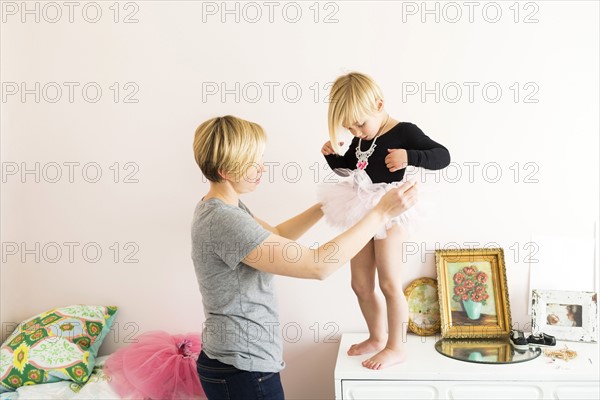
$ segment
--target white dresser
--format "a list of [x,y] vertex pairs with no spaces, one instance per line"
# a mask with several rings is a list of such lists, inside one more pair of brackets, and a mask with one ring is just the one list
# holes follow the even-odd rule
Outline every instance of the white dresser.
[[368,334],[347,333],[342,335],[334,374],[336,399],[478,399],[588,399],[599,400],[600,394],[599,345],[595,344],[559,341],[554,349],[561,349],[565,343],[572,350],[577,351],[578,357],[567,362],[560,360],[553,361],[542,353],[538,358],[525,362],[510,364],[484,364],[459,361],[440,354],[436,351],[434,346],[438,336],[423,337],[409,334],[407,338],[408,346],[407,360],[403,363],[378,371],[363,368],[360,362],[369,356],[347,356],[346,352],[350,345],[366,339]]

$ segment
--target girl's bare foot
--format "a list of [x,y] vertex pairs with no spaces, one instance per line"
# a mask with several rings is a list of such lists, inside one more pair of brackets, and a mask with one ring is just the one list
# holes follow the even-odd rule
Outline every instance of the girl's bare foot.
[[393,350],[386,347],[378,353],[372,357],[362,362],[362,365],[367,368],[377,370],[381,369],[403,362],[405,359],[405,353],[403,349],[399,350]]
[[353,356],[371,353],[373,353],[384,349],[386,341],[382,340],[381,341],[370,338],[360,343],[353,344],[347,352],[348,356]]

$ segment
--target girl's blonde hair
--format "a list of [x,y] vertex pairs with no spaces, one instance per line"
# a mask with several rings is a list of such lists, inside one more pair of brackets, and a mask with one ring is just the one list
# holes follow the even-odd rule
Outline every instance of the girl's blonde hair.
[[383,99],[383,95],[379,87],[372,78],[364,74],[356,72],[351,73],[338,77],[331,88],[328,115],[328,120],[329,134],[332,146],[337,153],[340,153],[337,134],[341,126],[348,127],[368,116],[375,114],[377,110],[377,100]]
[[266,134],[261,126],[255,123],[241,119],[230,115],[210,119],[200,124],[196,130],[193,145],[193,149],[196,162],[207,179],[212,182],[223,182],[222,173],[234,174],[238,178],[254,165],[264,150],[266,142]]

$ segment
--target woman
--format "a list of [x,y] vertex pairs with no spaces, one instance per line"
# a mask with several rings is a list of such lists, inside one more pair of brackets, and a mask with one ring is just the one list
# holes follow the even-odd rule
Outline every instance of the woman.
[[[197,164],[210,183],[210,189],[196,207],[192,224],[192,257],[202,297],[206,320],[203,327],[203,347],[197,365],[202,386],[209,399],[284,399],[279,373],[284,367],[279,321],[272,280],[274,275],[323,280],[344,265],[361,250],[386,221],[409,209],[417,200],[414,184],[406,183],[388,192],[366,216],[349,229],[332,240],[315,249],[311,249],[294,242],[323,216],[319,203],[297,216],[274,227],[254,216],[240,200],[242,194],[253,191],[259,183],[264,168],[262,157],[266,142],[266,135],[260,125],[231,116],[224,116],[207,120],[197,128],[194,140],[194,153]],[[293,261],[286,255],[292,245],[299,254]]]

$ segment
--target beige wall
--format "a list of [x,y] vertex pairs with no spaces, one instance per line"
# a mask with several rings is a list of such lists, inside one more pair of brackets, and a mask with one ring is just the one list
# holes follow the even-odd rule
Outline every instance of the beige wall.
[[[516,15],[511,2],[479,3],[469,23],[469,8],[463,3],[427,3],[430,10],[439,9],[439,22],[417,2],[354,2],[306,3],[228,3],[235,14],[223,14],[222,2],[139,2],[120,5],[117,24],[111,3],[97,2],[102,14],[96,23],[85,21],[95,19],[95,5],[75,7],[71,24],[68,7],[58,3],[63,17],[53,24],[57,10],[38,2],[40,21],[21,11],[22,2],[4,2],[2,33],[2,222],[1,317],[4,338],[17,321],[50,308],[73,303],[114,304],[120,307],[119,319],[100,352],[112,352],[146,330],[161,329],[171,332],[200,331],[204,315],[190,256],[190,224],[193,208],[208,187],[194,163],[191,147],[195,127],[207,118],[228,113],[262,123],[270,137],[264,160],[276,163],[257,191],[244,199],[257,216],[275,224],[315,202],[315,181],[323,182],[328,174],[319,150],[327,138],[327,84],[344,71],[357,70],[371,74],[382,86],[391,115],[414,123],[451,150],[454,165],[444,174],[415,175],[424,181],[422,199],[428,213],[407,247],[406,261],[399,274],[405,283],[422,276],[435,276],[433,249],[498,244],[505,249],[513,321],[524,327],[528,322],[529,263],[526,256],[535,235],[561,235],[591,238],[598,211],[598,4],[594,2],[531,2]],[[277,278],[287,366],[283,376],[288,398],[333,398],[333,371],[340,333],[366,330],[350,285],[347,267],[324,282]],[[335,232],[321,222],[300,241],[309,245],[330,239]],[[571,265],[568,270],[581,275],[581,286],[593,286],[593,265]],[[421,84],[435,92],[436,82],[440,90],[421,99]],[[21,98],[23,81],[33,93]],[[98,101],[93,103],[97,86],[103,91]],[[138,23],[122,23],[126,15]],[[57,86],[63,94],[55,103]],[[69,87],[74,87],[72,103],[69,99]],[[498,8],[502,17],[493,24]]]

